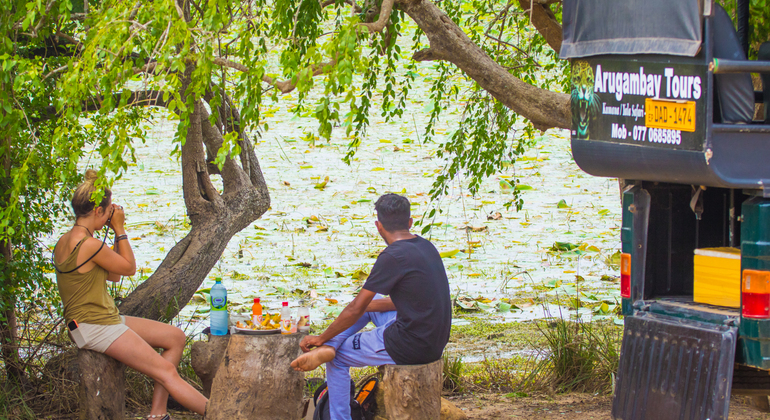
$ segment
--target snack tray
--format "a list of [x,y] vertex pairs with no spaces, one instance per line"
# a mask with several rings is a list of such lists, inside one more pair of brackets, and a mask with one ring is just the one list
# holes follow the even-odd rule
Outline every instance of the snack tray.
[[280,328],[268,330],[254,330],[247,328],[240,328],[233,326],[232,327],[231,333],[234,334],[259,335],[264,335],[279,334],[281,330]]

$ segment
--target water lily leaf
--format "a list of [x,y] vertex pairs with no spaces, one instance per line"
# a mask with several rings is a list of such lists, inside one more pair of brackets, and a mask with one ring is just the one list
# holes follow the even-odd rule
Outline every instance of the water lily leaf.
[[461,251],[457,249],[453,249],[455,250],[445,251],[440,253],[441,258],[449,258],[453,257]]
[[455,304],[461,308],[467,310],[474,310],[478,309],[477,304],[477,302],[469,297],[465,296],[458,296],[455,300]]
[[479,302],[475,302],[475,303],[478,308],[478,309],[486,311],[487,310],[491,309],[491,306],[485,303]]
[[570,207],[563,198],[557,204],[557,208],[562,209],[568,208]]
[[315,185],[314,188],[322,191],[324,190],[329,181],[329,176],[325,176],[324,181],[321,182]]
[[521,191],[527,190],[531,190],[534,188],[530,186],[523,184],[517,184],[515,188],[516,190]]
[[551,249],[551,250],[556,251],[569,251],[578,248],[578,245],[572,243],[566,242],[562,242],[556,241],[553,245]]
[[511,311],[512,305],[508,303],[502,302],[500,302],[497,307],[497,311],[500,312],[507,312]]
[[337,299],[325,298],[326,301],[329,302],[329,305],[334,305],[338,304],[338,300]]
[[356,270],[350,274],[351,278],[353,278],[362,281],[368,278],[369,273],[366,272],[361,269]]

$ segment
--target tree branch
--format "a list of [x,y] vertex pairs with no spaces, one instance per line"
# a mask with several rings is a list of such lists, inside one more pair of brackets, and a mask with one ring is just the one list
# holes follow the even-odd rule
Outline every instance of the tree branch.
[[71,44],[75,45],[78,48],[82,48],[82,44],[80,41],[73,37],[60,31],[56,31],[56,36],[65,40]]
[[[166,107],[169,103],[163,100],[163,91],[151,90],[145,91],[136,91],[132,92],[128,99],[126,106],[151,106]],[[53,119],[57,117],[57,112],[55,106],[48,106],[39,111],[40,117],[29,118],[31,123],[37,123]],[[104,96],[97,96],[84,101],[81,105],[81,111],[86,112],[93,112],[100,109],[104,100]],[[113,99],[117,104],[121,99],[122,93],[114,93]]]
[[390,18],[391,13],[395,2],[394,0],[383,0],[381,6],[378,20],[372,23],[360,23],[359,26],[366,27],[372,32],[381,32],[386,26]]
[[419,51],[412,57],[417,61],[443,60],[453,63],[496,99],[518,114],[530,120],[536,129],[543,130],[554,127],[563,128],[571,127],[570,95],[550,91],[530,85],[515,77],[490,57],[477,45],[441,10],[429,0],[398,0],[397,6],[405,11],[418,25],[429,39],[430,48]]
[[[357,5],[354,1],[350,0],[344,0],[343,3],[347,4],[353,7],[353,10],[357,13],[361,13],[362,9],[361,7]],[[321,7],[322,9],[329,6],[333,5],[337,3],[337,0],[326,0],[322,2],[321,3]]]
[[550,47],[558,53],[560,50],[563,37],[562,27],[548,6],[550,3],[543,0],[519,0],[519,3],[523,10],[530,16],[530,20],[533,25],[546,40]]
[[[296,88],[297,78],[296,76],[289,80],[283,81],[279,81],[269,76],[263,75],[262,81],[276,87],[278,89],[284,94],[291,92]],[[249,68],[242,64],[225,59],[221,57],[216,57],[211,61],[215,64],[238,70],[244,72],[248,72]],[[331,60],[327,62],[316,64],[311,67],[312,73],[312,77],[314,77],[327,72],[336,65],[336,60]]]

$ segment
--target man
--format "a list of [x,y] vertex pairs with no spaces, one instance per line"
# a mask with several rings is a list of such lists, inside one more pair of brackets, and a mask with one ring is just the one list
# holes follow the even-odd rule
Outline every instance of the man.
[[[410,204],[406,198],[395,194],[385,194],[374,203],[377,214],[376,228],[388,246],[379,256],[364,286],[355,298],[320,336],[306,336],[299,345],[305,353],[290,364],[297,371],[310,371],[326,363],[331,420],[350,420],[350,367],[375,366],[387,364],[426,364],[439,359],[448,340],[451,326],[451,304],[449,286],[442,260],[436,248],[427,240],[409,232],[413,222],[410,216]],[[377,326],[374,330],[359,332],[371,321]],[[390,298],[379,296],[388,294]]]

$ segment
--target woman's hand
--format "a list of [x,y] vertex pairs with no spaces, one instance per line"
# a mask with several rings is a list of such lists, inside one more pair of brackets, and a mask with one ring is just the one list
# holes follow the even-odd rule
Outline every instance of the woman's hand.
[[112,204],[112,214],[109,220],[108,226],[117,234],[121,234],[125,233],[124,225],[125,223],[125,214],[122,206]]

